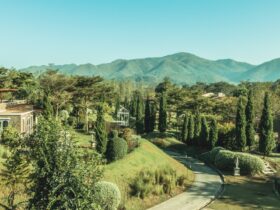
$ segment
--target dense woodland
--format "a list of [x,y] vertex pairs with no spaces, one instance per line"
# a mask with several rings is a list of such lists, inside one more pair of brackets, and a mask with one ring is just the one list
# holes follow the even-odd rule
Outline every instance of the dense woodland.
[[[31,136],[21,137],[11,128],[7,128],[2,134],[1,143],[9,149],[9,154],[3,164],[1,175],[2,179],[10,189],[9,197],[0,205],[6,209],[19,209],[22,205],[29,209],[99,209],[106,201],[100,203],[96,199],[104,199],[97,196],[95,184],[99,181],[102,175],[102,165],[118,160],[137,147],[137,143],[127,137],[129,132],[134,132],[139,135],[154,133],[170,133],[188,146],[200,147],[210,150],[218,145],[231,151],[252,152],[268,155],[273,151],[279,151],[278,138],[280,131],[280,81],[272,82],[249,82],[245,81],[237,85],[221,82],[209,84],[200,83],[190,86],[181,86],[174,84],[167,78],[156,86],[126,81],[105,80],[98,76],[91,77],[77,76],[65,76],[54,70],[50,70],[36,77],[29,73],[0,68],[0,88],[16,88],[16,92],[3,94],[2,98],[8,100],[24,99],[42,112],[35,132]],[[71,129],[86,133],[94,133],[96,150],[81,150],[69,136]],[[120,105],[130,111],[130,128],[124,128],[116,127],[114,123]],[[23,203],[16,198],[22,193],[27,194],[27,199]],[[107,183],[101,183],[100,192],[104,188],[116,188]],[[212,97],[204,96],[208,93],[215,93]],[[218,93],[225,94],[220,97]],[[116,198],[118,204],[120,198]]]

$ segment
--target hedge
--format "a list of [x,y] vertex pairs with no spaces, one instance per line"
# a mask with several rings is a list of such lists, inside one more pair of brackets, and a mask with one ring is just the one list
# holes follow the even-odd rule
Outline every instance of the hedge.
[[258,157],[248,154],[238,152],[234,152],[226,150],[220,150],[217,154],[215,158],[215,165],[218,169],[226,171],[233,171],[233,170],[235,166],[235,161],[238,156],[239,163],[240,173],[245,175],[247,174],[251,174],[251,175],[262,172],[264,169],[264,162]]
[[108,182],[104,181],[101,181],[94,185],[94,200],[98,206],[99,205],[102,209],[107,210],[117,210],[121,200],[121,194],[119,188],[113,183]]
[[128,150],[128,146],[127,142],[123,139],[118,137],[116,133],[115,136],[111,139],[109,140],[107,148],[106,156],[109,161],[113,161],[121,159],[127,154]]

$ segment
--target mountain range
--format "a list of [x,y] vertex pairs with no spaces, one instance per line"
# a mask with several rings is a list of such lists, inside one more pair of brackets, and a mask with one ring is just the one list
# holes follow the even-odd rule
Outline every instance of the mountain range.
[[274,81],[280,78],[280,58],[269,61],[259,65],[254,65],[244,62],[240,62],[230,59],[213,60],[205,59],[189,53],[175,53],[177,54],[168,55],[163,57],[159,57],[136,59],[127,60],[119,59],[109,63],[97,65],[89,64],[84,64],[78,65],[74,64],[56,65],[52,64],[39,66],[32,66],[19,70],[21,71],[30,72],[38,75],[49,69],[58,70],[60,73],[68,75],[80,75],[87,76],[98,75],[103,77],[106,79],[142,81],[148,83],[157,83],[163,80],[164,77],[169,77],[174,82],[178,84],[188,84],[190,85],[199,82],[211,83],[216,82],[223,81],[231,83],[238,83],[241,81],[258,81],[262,82],[267,81]]

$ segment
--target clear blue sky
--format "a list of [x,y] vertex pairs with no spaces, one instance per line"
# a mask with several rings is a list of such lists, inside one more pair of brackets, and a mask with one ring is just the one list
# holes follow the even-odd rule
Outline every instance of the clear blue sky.
[[73,63],[89,63],[98,64],[111,61],[120,58],[137,58],[155,56],[161,56],[178,52],[189,52],[210,59],[229,58],[258,64],[280,56],[280,0],[274,0],[132,0],[0,0],[0,66],[21,68],[31,65],[38,65],[52,63],[58,64]]

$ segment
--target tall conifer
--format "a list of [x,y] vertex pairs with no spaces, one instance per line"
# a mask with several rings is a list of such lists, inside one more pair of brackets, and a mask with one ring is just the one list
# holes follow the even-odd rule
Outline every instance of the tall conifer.
[[250,90],[248,97],[246,108],[246,127],[246,139],[247,145],[250,149],[252,145],[253,146],[255,139],[254,119],[254,112],[253,97],[252,90]]
[[261,118],[260,125],[260,134],[259,147],[259,151],[263,153],[265,155],[269,155],[275,147],[275,142],[273,134],[273,117],[272,117],[270,101],[269,95],[270,94],[266,93],[264,99],[264,105]]
[[245,108],[243,104],[243,100],[242,96],[240,96],[238,101],[236,117],[236,126],[235,130],[236,134],[235,141],[235,148],[240,151],[244,151],[246,147],[246,123]]
[[158,128],[161,133],[165,132],[167,128],[167,117],[166,98],[165,93],[162,93],[160,97],[160,101],[159,114],[159,121]]

